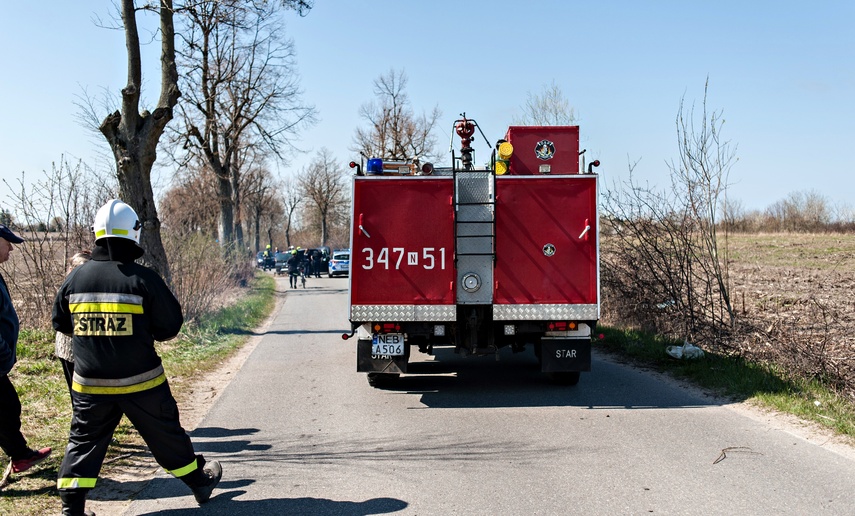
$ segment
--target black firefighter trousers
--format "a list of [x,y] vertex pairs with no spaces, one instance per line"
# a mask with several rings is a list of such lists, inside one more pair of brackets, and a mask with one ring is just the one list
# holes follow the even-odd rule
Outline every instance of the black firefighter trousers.
[[59,471],[58,488],[70,495],[70,491],[82,491],[82,495],[94,486],[114,432],[123,414],[127,416],[148,446],[158,464],[192,488],[203,480],[202,469],[204,458],[196,456],[189,437],[180,424],[178,407],[166,381],[155,387],[144,391],[126,394],[84,394],[73,390],[72,397],[73,412],[68,446]]
[[0,379],[0,447],[13,461],[27,457],[30,452],[25,439],[21,432],[21,419],[22,407],[16,390],[6,374],[1,374]]

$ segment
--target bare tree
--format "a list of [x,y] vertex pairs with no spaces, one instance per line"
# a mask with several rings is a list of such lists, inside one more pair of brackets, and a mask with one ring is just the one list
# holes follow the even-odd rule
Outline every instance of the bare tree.
[[142,84],[142,66],[140,52],[140,41],[136,19],[137,11],[147,9],[136,7],[134,0],[121,0],[121,13],[126,40],[128,63],[128,83],[122,90],[121,111],[116,111],[105,118],[99,129],[109,143],[116,162],[116,170],[121,198],[135,209],[143,226],[140,244],[147,252],[143,259],[166,279],[170,280],[170,272],[160,232],[160,222],[156,209],[151,180],[151,171],[156,158],[157,145],[166,125],[173,118],[173,110],[180,95],[175,57],[173,9],[172,0],[160,0],[158,11],[160,19],[161,54],[161,87],[159,99],[153,113],[146,110],[140,112],[140,103]]
[[212,238],[216,237],[219,207],[212,173],[205,163],[200,160],[195,160],[178,171],[172,182],[172,186],[165,192],[161,201],[161,209],[164,227],[179,234],[199,233]]
[[344,169],[337,162],[327,148],[321,148],[316,157],[306,170],[299,176],[299,185],[316,217],[319,225],[321,245],[327,245],[330,233],[329,229],[330,219],[346,201],[344,175]]
[[313,6],[314,2],[313,0],[280,0],[279,4],[283,7],[294,10],[298,13],[301,17],[306,16]]
[[[204,0],[185,7],[189,26],[183,38],[180,54],[187,72],[182,75],[187,101],[182,103],[183,125],[179,132],[189,156],[202,156],[214,173],[219,209],[218,234],[221,245],[231,245],[242,232],[234,229],[240,222],[240,198],[243,167],[246,163],[246,149],[265,149],[281,160],[292,145],[292,140],[301,128],[314,121],[315,109],[302,103],[295,68],[295,53],[292,41],[284,37],[279,20],[275,17],[277,4],[265,1],[248,3],[237,0]],[[306,2],[283,2],[301,12],[299,6],[311,6]]]
[[5,279],[15,286],[15,293],[23,299],[16,306],[22,322],[26,327],[49,328],[51,307],[55,293],[65,277],[67,260],[76,252],[91,248],[94,237],[91,230],[95,207],[106,201],[116,191],[107,185],[98,184],[98,177],[86,170],[82,163],[71,164],[62,158],[43,178],[29,184],[22,175],[16,188],[4,180],[13,208],[19,219],[16,226],[25,231],[25,240],[19,247],[21,254],[13,257],[8,266],[14,268]]
[[686,338],[709,344],[724,345],[735,324],[735,315],[730,296],[725,246],[718,232],[718,214],[727,189],[729,173],[736,159],[735,148],[721,137],[722,119],[720,111],[709,113],[706,108],[706,87],[702,115],[698,123],[693,109],[687,109],[681,100],[677,121],[679,161],[670,164],[671,189],[656,189],[638,183],[632,176],[634,165],[630,164],[630,179],[621,188],[616,185],[605,197],[603,222],[606,226],[602,266],[605,304],[621,320],[673,337]]
[[528,93],[526,104],[521,106],[522,114],[514,119],[514,123],[518,125],[573,125],[576,121],[575,110],[571,107],[562,90],[554,81],[549,85],[544,85],[540,94]]
[[[289,178],[285,180],[281,193],[284,210],[285,230],[286,245],[292,245],[291,240],[292,230],[296,227],[299,220],[299,213],[298,208],[303,202],[304,198],[297,182]],[[272,231],[270,231],[268,240],[272,242]]]
[[736,147],[722,138],[723,117],[721,111],[707,112],[708,81],[705,85],[700,121],[696,120],[694,107],[687,112],[681,100],[677,123],[679,161],[670,165],[674,191],[683,193],[682,200],[691,218],[698,222],[698,236],[703,247],[692,258],[702,270],[702,277],[717,284],[712,290],[717,292],[718,300],[710,300],[715,306],[719,302],[727,313],[732,326],[735,315],[731,301],[726,256],[720,256],[720,250],[726,251],[726,245],[722,247],[718,232],[718,212],[724,200],[730,172],[736,161]]
[[767,213],[774,219],[778,226],[778,230],[797,232],[803,232],[822,231],[831,221],[831,215],[828,200],[816,191],[802,192],[796,191],[789,194],[785,199],[775,202],[767,208]]
[[352,150],[368,157],[379,157],[392,160],[404,160],[416,158],[433,159],[437,157],[436,138],[431,133],[442,112],[436,106],[429,114],[415,115],[406,92],[407,80],[406,72],[391,70],[374,80],[375,101],[362,105],[359,111],[360,117],[368,123],[367,128],[356,128]]
[[254,241],[254,249],[257,253],[261,249],[262,224],[265,224],[265,233],[272,228],[274,218],[283,214],[282,203],[275,194],[278,189],[271,174],[265,167],[260,165],[249,169],[242,183],[242,196],[245,200],[242,204],[242,211],[246,212],[246,217],[251,224]]

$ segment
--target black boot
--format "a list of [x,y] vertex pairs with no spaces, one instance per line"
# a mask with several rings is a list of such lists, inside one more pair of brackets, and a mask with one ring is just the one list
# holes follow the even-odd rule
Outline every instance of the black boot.
[[84,489],[85,490],[76,489],[78,490],[60,490],[60,497],[62,501],[62,516],[95,516],[95,513],[85,509],[86,496],[88,490]]
[[194,471],[182,479],[191,489],[198,504],[203,504],[209,501],[213,490],[218,484],[222,475],[222,468],[218,461],[206,462],[202,455],[197,455],[197,460],[198,468]]

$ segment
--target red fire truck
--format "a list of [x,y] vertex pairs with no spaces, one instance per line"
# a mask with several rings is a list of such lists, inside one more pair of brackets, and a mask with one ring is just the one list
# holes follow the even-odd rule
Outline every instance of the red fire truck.
[[464,116],[453,124],[461,143],[459,153],[453,151],[451,168],[439,168],[417,160],[390,161],[377,157],[360,164],[350,162],[356,173],[353,178],[349,317],[353,330],[343,338],[357,337],[357,371],[368,373],[369,383],[376,386],[406,373],[412,348],[431,355],[435,346],[448,346],[466,356],[497,356],[501,348],[510,347],[514,352],[532,349],[541,363],[541,370],[557,382],[576,385],[582,371],[590,371],[592,333],[599,318],[598,180],[592,169],[600,163],[593,160],[586,169],[579,147],[579,126],[511,126],[493,150],[488,165],[476,167],[471,144],[476,128],[487,141],[476,122]]

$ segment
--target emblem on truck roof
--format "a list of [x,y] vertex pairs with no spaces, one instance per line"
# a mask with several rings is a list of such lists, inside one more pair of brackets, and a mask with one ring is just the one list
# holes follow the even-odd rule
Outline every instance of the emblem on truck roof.
[[545,139],[540,141],[536,143],[535,151],[536,157],[542,160],[548,160],[554,157],[555,151],[555,147],[553,142]]

